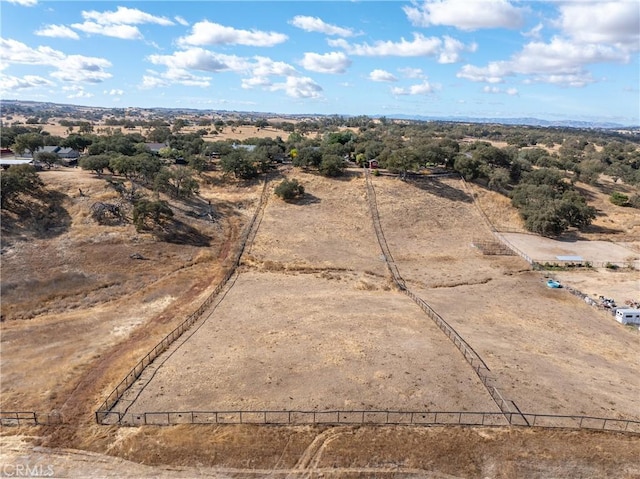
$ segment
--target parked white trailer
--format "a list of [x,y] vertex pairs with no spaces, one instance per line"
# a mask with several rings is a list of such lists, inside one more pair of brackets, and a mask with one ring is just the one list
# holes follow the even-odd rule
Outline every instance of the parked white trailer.
[[640,325],[640,309],[624,308],[618,308],[616,311],[616,320],[624,325],[629,324]]

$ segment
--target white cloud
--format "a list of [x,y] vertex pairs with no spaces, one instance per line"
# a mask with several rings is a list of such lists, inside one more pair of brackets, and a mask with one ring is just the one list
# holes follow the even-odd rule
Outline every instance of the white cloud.
[[413,33],[413,40],[409,41],[403,38],[399,42],[387,41],[378,41],[371,45],[366,43],[360,44],[350,44],[344,39],[328,40],[329,45],[341,48],[350,54],[360,56],[398,56],[403,57],[426,56],[438,56],[439,63],[449,63],[459,61],[460,58],[459,53],[464,50],[475,51],[476,45],[465,46],[463,43],[449,37],[444,37],[444,41],[436,37],[426,37],[418,33]]
[[83,23],[75,23],[70,26],[87,34],[101,35],[128,40],[138,40],[144,37],[136,25],[145,24],[155,24],[163,26],[171,26],[175,23],[166,17],[158,17],[137,9],[119,6],[115,11],[111,11],[99,12],[94,10],[90,11],[82,11]]
[[243,89],[250,89],[258,87],[267,87],[272,85],[272,82],[266,77],[259,77],[254,77],[242,79],[241,85]]
[[434,25],[452,26],[461,30],[470,31],[485,28],[517,28],[522,25],[525,12],[522,8],[515,7],[507,0],[427,0],[421,5],[414,1],[411,6],[406,6],[402,8],[413,26],[428,27]]
[[505,90],[495,86],[485,86],[482,91],[485,93],[494,94],[506,94],[512,96],[514,96],[518,94],[518,90],[515,88],[509,88]]
[[484,86],[483,91],[485,93],[490,93],[494,94],[501,93],[502,91],[499,87],[491,86]]
[[[295,78],[300,76],[294,67],[285,62],[275,61],[267,57],[257,56],[253,58],[254,62],[248,68],[247,73],[251,76],[242,80],[242,88],[247,89],[258,87],[266,88],[275,85],[270,78],[272,76],[286,77],[289,83],[294,82],[288,78]],[[287,83],[280,83],[278,89],[287,90]]]
[[25,44],[15,40],[0,38],[0,58],[1,62],[25,64],[54,65],[65,59],[65,54],[61,52],[45,46],[40,46],[35,49],[29,47]]
[[475,81],[494,83],[501,83],[506,76],[523,75],[531,75],[541,82],[547,79],[549,83],[561,84],[563,78],[567,80],[565,84],[571,86],[580,86],[593,81],[586,70],[586,66],[593,63],[624,62],[628,61],[629,55],[621,50],[604,45],[589,44],[581,45],[555,36],[549,43],[537,42],[531,42],[525,45],[521,51],[512,56],[511,60],[490,62],[486,67],[479,67],[465,64],[458,73],[457,77]]
[[403,57],[422,56],[432,56],[436,55],[440,52],[442,43],[440,39],[433,37],[428,38],[418,33],[413,33],[414,37],[412,41],[408,41],[403,38],[398,42],[386,41],[378,41],[371,45],[366,43],[360,44],[350,44],[343,39],[331,40],[328,41],[329,45],[342,48],[349,54],[361,56],[399,56]]
[[373,81],[380,82],[394,82],[398,80],[393,74],[384,70],[379,69],[375,69],[370,73],[368,78]]
[[445,64],[457,63],[457,62],[461,61],[461,52],[466,50],[471,51],[476,51],[477,47],[476,43],[466,46],[460,41],[444,35],[443,47],[438,58],[438,63]]
[[180,16],[175,16],[174,19],[176,22],[183,26],[188,26],[189,24],[189,22],[182,17]]
[[321,86],[316,83],[309,77],[297,77],[289,76],[284,83],[276,83],[271,86],[269,90],[276,91],[282,90],[289,96],[293,98],[320,98],[323,90]]
[[256,30],[243,30],[225,26],[207,21],[202,21],[193,25],[191,34],[187,36],[178,39],[178,44],[183,45],[221,45],[219,44],[232,45],[261,46],[266,47],[273,46],[283,42],[288,39],[287,35],[275,32],[267,32]]
[[18,90],[35,88],[45,86],[53,86],[54,83],[42,77],[33,75],[26,75],[21,78],[4,74],[0,74],[0,91],[16,91]]
[[9,3],[15,4],[28,7],[34,6],[38,4],[38,0],[5,0]]
[[[273,76],[288,77],[300,77],[296,69],[286,62],[276,61],[264,56],[255,56],[251,58],[247,58],[211,52],[201,48],[190,48],[167,55],[152,54],[147,58],[152,64],[167,66],[167,71],[160,73],[149,70],[142,80],[141,87],[146,88],[162,87],[177,84],[205,87],[210,85],[211,77],[192,75],[188,70],[196,70],[216,73],[225,72],[230,72],[249,76],[241,81],[242,88],[248,89],[258,87],[273,87],[274,82],[269,78]],[[286,90],[287,83],[280,83],[280,89]],[[303,91],[303,84],[298,88]]]
[[637,1],[619,0],[617,1],[583,2],[576,2],[561,4],[559,8],[561,16],[558,22],[566,35],[579,43],[605,43],[611,45],[617,45],[635,51],[640,50],[640,6]]
[[569,87],[582,87],[595,82],[592,76],[589,72],[581,72],[577,74],[552,74],[536,75],[526,81],[527,84],[536,83],[546,83]]
[[307,70],[322,73],[342,74],[346,72],[352,62],[343,52],[332,52],[325,54],[321,54],[306,52],[300,64]]
[[397,95],[427,95],[432,93],[439,89],[437,86],[430,84],[427,80],[422,83],[413,85],[408,88],[395,87],[391,89],[392,94]]
[[456,75],[458,78],[462,78],[476,82],[499,83],[503,82],[503,76],[505,76],[508,71],[508,67],[502,66],[507,62],[491,62],[485,67],[479,67],[471,65],[464,65]]
[[144,75],[141,83],[140,88],[145,89],[153,89],[155,88],[169,86],[170,84],[169,82],[159,77],[154,73],[150,75]]
[[62,90],[68,92],[67,98],[73,99],[74,98],[90,98],[94,96],[92,93],[86,92],[82,86],[73,85],[75,86],[70,86],[62,87]]
[[178,84],[186,86],[206,87],[210,86],[210,78],[208,77],[194,75],[184,69],[174,68],[170,68],[161,76],[165,79],[174,84]]
[[574,73],[579,70],[585,65],[591,63],[616,62],[626,62],[629,58],[628,54],[614,48],[603,45],[590,44],[586,45],[581,45],[556,37],[550,43],[534,42],[525,45],[522,51],[514,56],[513,61],[517,73],[537,73],[541,72],[556,73]]
[[78,34],[70,28],[66,26],[62,25],[48,25],[35,32],[36,35],[41,36],[59,38],[79,39]]
[[249,68],[251,75],[255,77],[264,78],[271,76],[299,76],[299,75],[295,68],[285,62],[275,61],[267,57],[258,56],[254,57],[255,63],[251,64]]
[[339,27],[334,25],[325,23],[324,21],[317,17],[305,16],[297,15],[289,23],[296,27],[308,32],[318,32],[330,35],[345,37],[349,37],[354,35],[353,31],[348,28]]
[[85,21],[84,23],[75,23],[70,26],[85,33],[100,35],[128,40],[136,40],[141,39],[144,37],[136,26],[119,24],[121,25],[105,25],[94,22]]
[[528,32],[524,32],[521,34],[525,37],[529,38],[538,39],[541,37],[541,33],[540,33],[544,27],[542,23],[539,23],[529,31]]
[[422,78],[425,76],[422,70],[423,69],[406,67],[407,68],[402,68],[398,69],[399,72],[403,74],[406,78],[411,78],[415,79],[418,78]]
[[166,66],[170,68],[191,69],[211,72],[234,71],[243,71],[249,68],[250,64],[247,60],[237,56],[214,53],[201,48],[191,48],[176,52],[171,55],[149,55],[148,60],[153,64]]
[[77,55],[70,55],[66,57],[61,65],[55,65],[60,69],[50,75],[65,82],[78,83],[99,83],[112,77],[110,73],[105,72],[104,69],[110,67],[111,63],[107,59],[88,57]]
[[57,69],[50,76],[64,81],[74,83],[80,83],[85,82],[98,83],[113,76],[104,69],[111,67],[111,63],[106,59],[79,55],[69,55],[49,47],[41,46],[34,49],[16,40],[0,38],[0,65],[13,64],[44,65]]
[[164,26],[170,26],[175,24],[165,17],[160,17],[149,14],[140,10],[120,6],[114,11],[99,12],[95,11],[83,11],[82,16],[85,20],[92,21],[102,25],[119,25],[156,24]]
[[120,96],[124,94],[124,91],[120,89],[112,89],[110,90],[105,90],[103,93],[103,94],[111,96]]

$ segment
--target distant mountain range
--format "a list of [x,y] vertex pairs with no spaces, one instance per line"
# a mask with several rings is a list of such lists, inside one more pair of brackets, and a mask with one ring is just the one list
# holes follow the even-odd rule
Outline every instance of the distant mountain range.
[[[43,112],[71,115],[77,113],[81,115],[91,111],[103,113],[107,111],[121,112],[133,110],[151,112],[156,111],[165,114],[214,114],[245,115],[256,117],[305,118],[315,117],[342,116],[347,118],[358,115],[328,114],[319,114],[315,113],[303,114],[287,114],[268,112],[212,110],[206,109],[154,107],[149,108],[135,107],[97,107],[22,100],[0,100],[4,116],[17,113],[25,115],[36,115]],[[508,118],[451,116],[437,116],[394,114],[387,114],[383,115],[365,115],[374,118],[385,117],[391,119],[419,121],[432,121],[489,124],[514,125],[542,127],[558,127],[582,129],[611,129],[640,130],[640,123],[636,125],[626,125],[606,121],[546,120],[529,117]]]
[[408,115],[399,114],[395,115],[389,115],[388,118],[405,119],[409,120],[455,122],[490,124],[515,125],[546,127],[561,127],[585,129],[591,128],[604,129],[632,129],[637,130],[640,125],[631,126],[618,123],[602,121],[557,120],[544,120],[536,118],[527,117],[511,118],[490,118],[447,116],[449,117],[436,117],[416,115]]

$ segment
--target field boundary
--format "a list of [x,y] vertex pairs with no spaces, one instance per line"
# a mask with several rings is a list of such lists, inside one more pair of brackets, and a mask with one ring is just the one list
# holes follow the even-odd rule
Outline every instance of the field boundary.
[[640,434],[640,421],[586,416],[556,415],[525,413],[519,413],[457,411],[370,410],[318,410],[314,411],[296,410],[225,410],[223,411],[185,411],[129,413],[109,412],[109,418],[105,418],[105,423],[123,426],[167,426],[183,424],[211,424],[302,425],[372,425],[376,426],[395,425],[434,426],[468,426],[489,427],[514,426],[548,428],[583,429]]
[[256,221],[263,209],[267,199],[268,191],[269,176],[265,176],[259,202],[249,223],[243,232],[233,262],[224,277],[198,309],[190,315],[179,325],[162,339],[149,353],[143,357],[107,397],[95,414],[98,423],[103,423],[103,419],[120,400],[126,392],[148,366],[187,330],[202,317],[203,313],[208,309],[233,275],[240,263],[241,258],[245,250],[247,243],[255,237],[253,230],[256,226]]
[[372,182],[370,172],[365,169],[365,179],[368,203],[374,225],[374,229],[385,260],[393,280],[402,292],[415,302],[451,341],[462,354],[475,372],[504,416],[511,424],[514,419],[514,414],[518,416],[518,422],[522,422],[526,425],[530,425],[527,418],[522,414],[514,401],[505,398],[497,387],[495,378],[491,377],[489,368],[480,356],[444,318],[440,315],[426,302],[408,289],[404,280],[401,276],[392,256],[382,229],[376,198],[375,190]]
[[[110,411],[97,411],[96,418],[99,413],[104,415],[98,423],[122,426],[167,426],[185,424],[211,425],[238,424],[273,425],[367,425],[376,426],[395,425],[418,426],[464,426],[487,427],[516,426],[545,428],[550,429],[582,429],[633,434],[640,434],[640,421],[586,416],[554,415],[527,413],[519,413],[455,411],[339,410],[319,411],[289,410],[230,410],[225,411],[188,411],[125,413]],[[11,427],[67,424],[58,413],[42,414],[31,412],[0,412],[0,426]],[[522,418],[526,418],[526,423],[522,422]]]

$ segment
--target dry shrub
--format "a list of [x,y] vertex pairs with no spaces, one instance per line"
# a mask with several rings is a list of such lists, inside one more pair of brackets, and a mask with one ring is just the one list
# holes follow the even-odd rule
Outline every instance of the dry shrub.
[[217,257],[215,253],[212,251],[208,249],[206,250],[202,250],[197,253],[195,257],[192,261],[192,264],[197,264],[206,263],[214,261]]
[[261,268],[262,270],[267,271],[284,271],[285,267],[282,263],[274,261],[269,260],[262,262]]
[[371,283],[363,279],[361,279],[356,282],[355,287],[356,290],[365,291],[373,291],[381,289],[378,286]]

